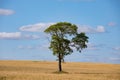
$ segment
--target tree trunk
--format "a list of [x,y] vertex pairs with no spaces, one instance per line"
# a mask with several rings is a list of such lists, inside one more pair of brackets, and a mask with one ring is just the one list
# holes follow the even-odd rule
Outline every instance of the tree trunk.
[[60,52],[58,57],[59,59],[59,72],[63,71],[62,70],[61,59]]

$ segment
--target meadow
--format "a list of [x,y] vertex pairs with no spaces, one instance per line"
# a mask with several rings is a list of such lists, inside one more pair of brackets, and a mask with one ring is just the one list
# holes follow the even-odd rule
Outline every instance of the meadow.
[[62,63],[63,67],[63,73],[59,73],[57,72],[58,68],[58,63],[56,62],[39,61],[10,61],[0,60],[0,80],[120,80],[120,64],[113,64],[91,63],[74,62],[70,62]]

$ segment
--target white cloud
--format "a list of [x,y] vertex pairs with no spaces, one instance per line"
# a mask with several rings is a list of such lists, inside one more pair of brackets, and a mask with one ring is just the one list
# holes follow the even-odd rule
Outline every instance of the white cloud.
[[13,10],[5,9],[0,9],[0,15],[11,15],[15,13]]
[[55,23],[38,23],[36,24],[23,26],[19,28],[21,31],[25,31],[34,32],[42,32],[48,27],[53,24]]
[[102,33],[100,32],[105,32],[105,30],[104,26],[97,26],[97,29],[94,31],[98,32]]
[[33,35],[27,34],[23,34],[20,32],[10,32],[12,33],[8,32],[10,33],[6,32],[0,32],[0,39],[40,39],[40,36],[38,35]]
[[0,39],[19,39],[21,37],[21,33],[19,32],[10,33],[4,32],[0,32]]
[[80,25],[78,28],[79,33],[80,32],[91,33],[101,33],[105,32],[105,30],[104,26],[98,26],[95,28],[90,27],[92,26],[84,25]]

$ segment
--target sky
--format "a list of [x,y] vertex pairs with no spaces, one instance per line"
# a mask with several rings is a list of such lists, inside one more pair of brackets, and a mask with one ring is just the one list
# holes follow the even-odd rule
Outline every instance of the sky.
[[120,0],[0,0],[0,60],[33,60],[52,61],[56,61],[57,57],[52,55],[52,51],[48,49],[50,42],[50,37],[49,35],[44,33],[44,30],[49,27],[49,26],[58,22],[69,22],[73,24],[76,24],[78,28],[78,32],[85,32],[86,34],[89,38],[89,42],[86,44],[89,46],[80,53],[76,51],[73,52],[73,54],[66,56],[65,59],[66,62],[90,62],[105,63],[120,64],[120,36],[119,38],[120,30],[120,15],[119,17],[120,11]]

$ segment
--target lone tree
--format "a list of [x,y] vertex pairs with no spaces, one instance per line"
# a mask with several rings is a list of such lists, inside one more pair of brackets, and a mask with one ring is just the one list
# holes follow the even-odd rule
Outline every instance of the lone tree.
[[87,48],[86,42],[87,43],[88,41],[88,37],[84,34],[86,33],[80,32],[82,33],[78,33],[77,30],[78,29],[76,25],[74,24],[73,24],[66,22],[59,22],[57,23],[52,25],[47,28],[44,32],[49,34],[51,35],[51,39],[50,46],[49,48],[53,51],[53,55],[57,56],[58,58],[59,72],[63,71],[62,70],[61,62],[64,58],[66,55],[71,55],[69,54],[73,53],[72,47],[75,47],[77,51],[81,52],[82,49]]

